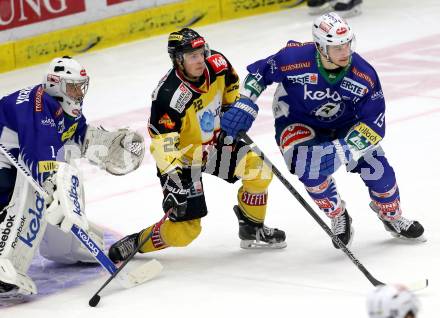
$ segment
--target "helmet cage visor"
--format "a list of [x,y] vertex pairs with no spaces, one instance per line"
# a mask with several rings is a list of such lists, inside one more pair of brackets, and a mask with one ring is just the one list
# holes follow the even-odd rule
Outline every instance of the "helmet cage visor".
[[60,82],[61,92],[68,98],[75,102],[75,103],[82,104],[84,98],[87,92],[89,85],[89,77],[87,77],[87,78],[79,80],[70,79],[66,78],[62,78]]

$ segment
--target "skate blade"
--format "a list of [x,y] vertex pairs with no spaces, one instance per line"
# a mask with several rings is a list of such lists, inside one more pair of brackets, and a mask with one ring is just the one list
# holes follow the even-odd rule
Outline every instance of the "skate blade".
[[362,12],[361,8],[360,6],[356,6],[350,10],[344,11],[335,11],[343,18],[348,18],[356,16],[361,14]]
[[309,11],[309,15],[321,15],[327,12],[329,12],[333,11],[333,7],[331,3],[328,2],[323,5],[318,7],[308,7]]
[[258,242],[254,240],[241,240],[240,245],[241,248],[246,249],[281,249],[286,247],[287,245],[286,241],[282,242],[274,243]]
[[416,238],[408,238],[399,234],[398,234],[394,232],[389,231],[390,234],[395,238],[397,238],[405,241],[412,242],[418,242],[423,243],[427,242],[427,238],[423,235],[420,236]]

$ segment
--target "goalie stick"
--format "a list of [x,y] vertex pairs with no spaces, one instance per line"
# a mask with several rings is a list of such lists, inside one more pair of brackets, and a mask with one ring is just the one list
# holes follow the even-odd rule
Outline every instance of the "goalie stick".
[[[264,154],[249,136],[245,132],[240,132],[237,137],[245,142],[250,148],[254,152],[269,166],[274,174],[280,181],[298,201],[304,208],[314,219],[356,266],[374,286],[385,285],[385,284],[374,277],[354,255],[351,251],[338,237],[334,235],[329,227],[300,194],[296,190],[288,180],[283,175],[278,169]],[[417,291],[426,288],[428,285],[428,279],[425,279],[404,285],[411,291]]]
[[[147,263],[142,265],[138,268],[136,268],[131,271],[118,276],[118,281],[124,288],[131,288],[155,277],[162,271],[162,265],[156,260],[152,260]],[[71,229],[71,232],[99,263],[104,268],[113,276],[120,271],[100,248],[83,229],[74,224]],[[49,196],[42,187],[36,182],[32,176],[27,170],[10,152],[3,144],[0,144],[0,150],[16,168],[18,172],[22,174],[35,190],[46,200]]]

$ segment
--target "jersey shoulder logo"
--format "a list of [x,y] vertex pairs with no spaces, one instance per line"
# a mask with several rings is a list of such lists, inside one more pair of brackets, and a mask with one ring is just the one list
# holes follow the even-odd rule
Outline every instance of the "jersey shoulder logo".
[[225,58],[220,54],[214,54],[212,55],[206,59],[213,68],[215,73],[219,73],[223,71],[228,69],[228,64]]
[[176,110],[178,113],[182,113],[184,111],[185,107],[191,99],[193,95],[189,88],[185,85],[182,82],[174,93],[171,100],[170,105],[171,108]]

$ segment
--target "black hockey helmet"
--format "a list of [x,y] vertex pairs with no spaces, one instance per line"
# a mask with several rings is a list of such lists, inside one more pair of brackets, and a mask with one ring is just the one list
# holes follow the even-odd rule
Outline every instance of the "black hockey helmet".
[[177,60],[183,60],[183,53],[190,52],[201,48],[205,48],[205,55],[208,56],[209,54],[209,50],[207,44],[202,36],[192,29],[188,28],[184,28],[178,31],[170,33],[168,40],[168,52],[171,59],[175,64]]

